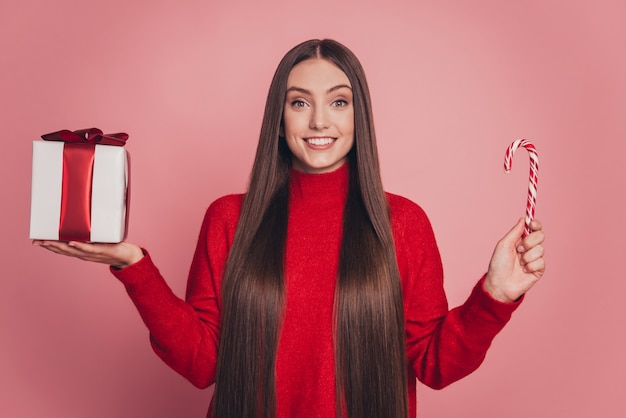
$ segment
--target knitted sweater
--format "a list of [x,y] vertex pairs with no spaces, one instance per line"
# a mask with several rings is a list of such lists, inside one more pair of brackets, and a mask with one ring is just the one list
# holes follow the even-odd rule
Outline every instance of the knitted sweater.
[[[342,231],[342,219],[348,181],[347,164],[333,172],[324,174],[305,174],[292,170],[291,177],[285,273],[286,287],[285,311],[276,361],[277,417],[333,417],[335,412],[335,379],[333,339],[333,304]],[[416,378],[428,386],[439,389],[469,374],[480,365],[493,339],[506,323],[519,303],[505,304],[492,299],[482,288],[483,276],[463,305],[449,311],[443,285],[443,271],[440,256],[429,220],[420,207],[406,198],[387,193],[404,302],[409,383],[408,390],[410,417],[416,417]],[[153,349],[164,362],[199,388],[207,387],[214,382],[220,328],[221,282],[226,258],[232,243],[242,203],[243,195],[228,195],[213,202],[206,212],[189,275],[185,301],[173,294],[148,254],[140,261],[124,269],[113,272],[122,282],[148,328]]]

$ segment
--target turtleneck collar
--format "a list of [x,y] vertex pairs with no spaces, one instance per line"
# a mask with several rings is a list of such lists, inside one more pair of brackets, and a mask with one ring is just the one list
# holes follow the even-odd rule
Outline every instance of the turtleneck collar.
[[342,166],[331,172],[319,174],[311,174],[298,171],[292,168],[290,171],[290,194],[292,199],[300,199],[313,202],[318,200],[329,201],[339,200],[344,201],[347,193],[349,180],[349,163],[346,161]]

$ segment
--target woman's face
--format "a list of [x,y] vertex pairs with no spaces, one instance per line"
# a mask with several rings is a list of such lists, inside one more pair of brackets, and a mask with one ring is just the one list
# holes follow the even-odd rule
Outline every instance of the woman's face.
[[293,67],[288,77],[286,97],[283,114],[283,124],[281,131],[293,156],[293,167],[302,172],[319,174],[333,171],[343,164],[354,142],[354,115],[352,87],[345,73],[334,64],[324,59],[308,59]]

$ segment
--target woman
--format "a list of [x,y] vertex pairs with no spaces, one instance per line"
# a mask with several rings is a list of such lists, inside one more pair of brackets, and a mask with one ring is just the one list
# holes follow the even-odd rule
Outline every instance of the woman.
[[39,241],[34,242],[54,252],[111,265],[113,274],[123,282],[149,330],[153,349],[170,366],[200,388],[216,383],[209,414],[215,417],[403,417],[416,416],[415,379],[439,389],[471,373],[481,363],[492,340],[509,319],[525,292],[544,274],[543,235],[539,221],[533,221],[533,232],[522,239],[523,219],[497,244],[487,271],[463,305],[449,311],[443,288],[441,260],[429,221],[419,206],[404,198],[382,191],[369,93],[363,70],[357,59],[346,47],[332,40],[310,40],[295,47],[281,60],[270,87],[259,142],[247,194],[224,196],[210,205],[205,216],[190,271],[185,302],[173,294],[146,251],[131,243],[97,244]]

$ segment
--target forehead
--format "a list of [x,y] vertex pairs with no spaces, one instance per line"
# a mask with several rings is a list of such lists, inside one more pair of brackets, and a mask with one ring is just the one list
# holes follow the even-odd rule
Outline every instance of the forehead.
[[343,84],[351,87],[350,81],[345,73],[337,66],[333,63],[323,58],[311,58],[299,63],[292,68],[289,74],[287,82],[287,87],[299,87],[309,89],[321,88],[325,90]]

